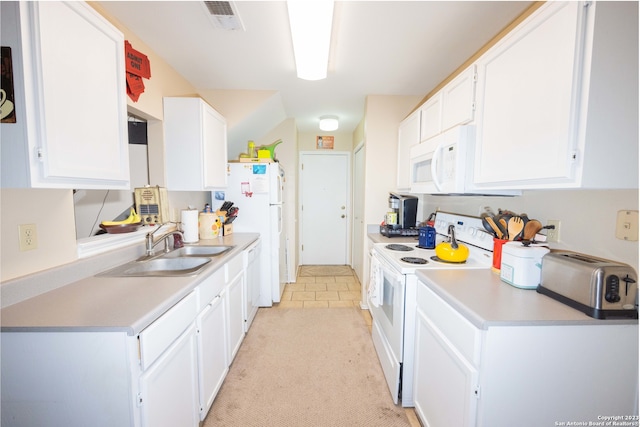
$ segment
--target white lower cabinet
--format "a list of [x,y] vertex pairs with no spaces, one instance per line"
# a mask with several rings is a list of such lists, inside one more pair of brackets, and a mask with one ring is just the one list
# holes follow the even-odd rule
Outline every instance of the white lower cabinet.
[[199,422],[196,330],[195,325],[197,296],[195,292],[191,292],[136,336],[127,335],[126,331],[14,332],[3,332],[1,349],[2,427],[64,426],[71,427],[97,426],[102,427],[118,426],[153,427],[197,426]]
[[439,330],[431,323],[422,310],[418,310],[417,316],[414,376],[414,399],[415,409],[425,426],[474,426],[476,410],[476,387],[478,380],[478,370],[474,365],[464,358]]
[[0,337],[2,343],[0,347],[1,427],[61,426],[68,427],[108,427],[119,426],[142,427],[196,427],[206,417],[245,335],[244,252],[239,252],[234,257],[204,278],[196,288],[136,335],[128,335],[125,330],[111,331],[3,331]]
[[228,328],[229,334],[228,359],[230,364],[237,353],[244,338],[245,332],[245,323],[243,307],[244,307],[244,292],[243,287],[244,283],[243,266],[243,259],[242,255],[238,255],[226,265],[228,277],[229,277],[227,291]]
[[137,403],[141,410],[141,426],[148,427],[198,426],[199,420],[197,361],[197,341],[195,322],[197,310],[197,292],[192,292],[141,332],[139,336],[142,372],[140,376],[140,389]]
[[187,329],[140,378],[141,426],[146,427],[198,426],[200,420],[198,402],[198,380],[196,363],[197,359],[196,353],[197,349],[195,324],[191,323]]
[[202,311],[198,316],[197,322],[199,331],[198,336],[198,350],[200,394],[200,419],[204,420],[228,372],[226,325],[226,315],[224,299],[224,293],[215,297]]
[[608,321],[581,324],[525,321],[499,324],[480,329],[424,284],[418,282],[414,374],[414,401],[416,413],[425,427],[510,427],[515,425],[527,427],[551,426],[570,421],[589,423],[602,421],[601,416],[614,415],[638,415],[638,324],[618,324]]
[[229,370],[230,365],[237,352],[244,337],[244,315],[243,311],[244,299],[243,285],[244,281],[244,268],[243,255],[241,252],[203,281],[199,286],[200,300],[199,314],[197,319],[198,331],[198,375],[200,387],[199,408],[200,420],[204,420]]

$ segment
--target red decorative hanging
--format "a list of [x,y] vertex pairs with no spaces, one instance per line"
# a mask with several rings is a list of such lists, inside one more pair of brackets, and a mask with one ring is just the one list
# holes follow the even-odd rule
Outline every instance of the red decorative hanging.
[[150,63],[147,56],[136,50],[132,46],[126,39],[125,42],[126,72],[127,90],[127,94],[134,102],[138,101],[140,95],[144,92],[145,88],[142,78],[150,79],[151,76]]

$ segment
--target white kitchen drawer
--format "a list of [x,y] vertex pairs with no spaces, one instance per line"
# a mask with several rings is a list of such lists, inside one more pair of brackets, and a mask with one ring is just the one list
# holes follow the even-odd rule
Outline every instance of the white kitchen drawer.
[[141,361],[142,370],[147,370],[154,362],[187,328],[194,320],[197,314],[197,300],[196,293],[192,292],[175,305],[149,326],[142,331],[139,336],[140,341]]
[[226,282],[228,283],[234,279],[238,274],[242,272],[244,267],[242,254],[240,254],[226,263],[225,267],[226,271]]
[[479,364],[479,359],[481,331],[464,318],[452,307],[437,295],[423,283],[418,282],[417,303],[418,309],[421,310],[431,323],[433,327],[437,328],[450,342],[468,361],[477,367]]
[[207,278],[199,285],[199,297],[198,312],[200,312],[217,296],[222,292],[227,282],[225,279],[225,268],[219,268]]

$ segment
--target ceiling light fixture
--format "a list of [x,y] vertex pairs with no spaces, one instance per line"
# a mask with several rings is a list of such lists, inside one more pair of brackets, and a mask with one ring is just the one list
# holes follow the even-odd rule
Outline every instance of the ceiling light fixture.
[[323,131],[333,131],[338,129],[339,124],[338,117],[334,116],[321,116],[320,119],[319,128]]
[[326,78],[328,65],[332,26],[334,1],[322,0],[303,1],[299,0],[289,0],[287,4],[295,59],[298,77],[305,80],[318,80]]

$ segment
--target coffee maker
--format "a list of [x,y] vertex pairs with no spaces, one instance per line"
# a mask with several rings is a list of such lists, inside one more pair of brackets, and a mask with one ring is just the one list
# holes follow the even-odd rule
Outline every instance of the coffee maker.
[[388,237],[399,236],[418,236],[419,231],[416,227],[417,208],[418,202],[418,197],[410,195],[405,195],[397,193],[390,193],[389,200],[389,209],[384,223],[380,228],[380,233]]

